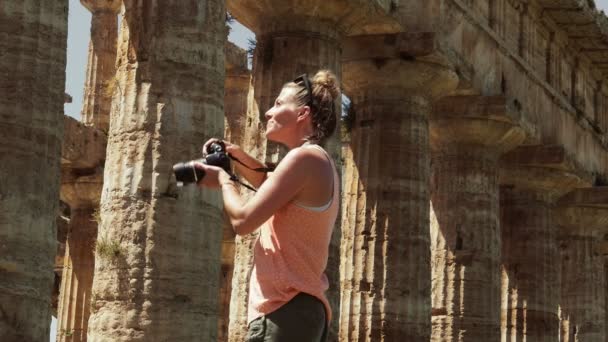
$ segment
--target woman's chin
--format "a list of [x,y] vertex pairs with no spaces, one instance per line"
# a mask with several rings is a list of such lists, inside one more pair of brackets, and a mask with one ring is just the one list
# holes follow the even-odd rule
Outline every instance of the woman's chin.
[[274,134],[275,132],[271,129],[267,129],[265,132],[266,139],[268,140],[272,140],[275,134]]

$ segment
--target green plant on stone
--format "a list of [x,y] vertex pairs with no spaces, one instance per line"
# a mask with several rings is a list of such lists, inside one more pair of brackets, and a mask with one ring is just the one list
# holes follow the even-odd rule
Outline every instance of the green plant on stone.
[[110,239],[106,236],[98,238],[96,243],[95,250],[97,254],[100,258],[108,260],[112,260],[122,254],[123,250],[121,246],[119,241]]
[[96,293],[94,291],[91,295],[90,302],[89,301],[90,307],[90,311],[93,312],[95,311],[96,304],[98,297]]
[[61,335],[65,336],[66,337],[72,337],[74,333],[74,330],[68,330],[62,329],[61,331]]
[[101,220],[100,209],[98,208],[96,208],[93,212],[91,216],[91,220],[94,222],[96,222],[98,226],[101,225]]

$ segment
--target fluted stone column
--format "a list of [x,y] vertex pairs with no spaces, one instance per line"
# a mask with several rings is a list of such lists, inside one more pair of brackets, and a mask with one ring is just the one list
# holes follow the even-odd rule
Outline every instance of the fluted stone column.
[[554,211],[556,221],[560,228],[559,234],[562,276],[561,298],[563,326],[562,341],[569,342],[583,341],[588,342],[604,342],[606,338],[606,329],[605,325],[606,317],[606,292],[607,284],[604,269],[604,258],[601,247],[605,235],[608,231],[608,187],[594,187],[574,190],[559,200]]
[[102,223],[99,228],[97,246],[104,245],[109,252],[96,263],[92,297],[96,298],[89,324],[89,341],[113,341],[118,340],[141,341],[212,341],[217,339],[217,326],[220,259],[222,233],[221,194],[217,191],[189,186],[176,190],[171,168],[175,162],[198,157],[205,138],[222,135],[224,131],[223,99],[224,87],[225,6],[223,1],[168,0],[160,2],[125,0],[118,57],[117,83],[114,92],[107,156],[100,210]]
[[63,127],[62,117],[64,101],[67,31],[68,1],[3,0],[0,4],[0,52],[0,90],[0,164],[0,255],[0,341],[48,341],[51,317],[51,296],[54,277],[53,266],[56,249],[56,217],[59,200],[60,156]]
[[78,342],[87,340],[87,331],[91,305],[91,294],[95,262],[95,242],[97,235],[97,224],[95,216],[95,212],[98,207],[102,184],[102,174],[90,175],[73,179],[69,179],[62,186],[61,192],[63,201],[70,205],[70,220],[59,301],[57,332],[57,341],[67,341]]
[[91,29],[91,36],[89,44],[88,60],[82,112],[82,122],[89,126],[94,126],[108,133],[112,93],[112,88],[115,82],[118,27],[118,20],[117,16],[123,0],[81,0],[82,5],[92,12]]
[[242,145],[246,124],[247,126],[247,99],[250,87],[251,77],[251,72],[247,68],[247,52],[228,41],[226,45],[225,67],[226,69],[224,106],[225,116],[225,130],[224,137],[228,140],[238,145]]
[[104,132],[95,128],[86,126],[82,123],[70,117],[65,116],[64,120],[65,133],[62,151],[61,201],[69,206],[70,219],[68,228],[59,295],[57,334],[57,341],[86,341],[88,324],[91,306],[94,302],[91,295],[95,261],[95,241],[97,236],[98,210],[103,180],[103,166],[107,141]]
[[[238,145],[242,146],[247,117],[247,98],[250,87],[251,74],[247,67],[247,56],[246,51],[227,41],[226,45],[225,66],[226,70],[224,103],[225,119],[225,126],[224,139]],[[222,265],[221,269],[219,303],[218,342],[228,341],[228,330],[230,319],[230,301],[235,258],[235,233],[227,218],[224,219],[221,258]]]
[[524,140],[524,132],[508,117],[505,99],[501,97],[457,96],[442,99],[435,107],[430,122],[432,155],[431,202],[431,227],[433,331],[431,341],[500,341],[500,252],[498,158]]
[[[69,207],[64,202],[60,202],[60,213],[56,216],[57,234],[57,250],[54,261],[54,281],[52,295],[52,300],[53,316],[57,317],[58,313],[59,299],[64,264],[64,260],[67,241],[67,236],[69,228]],[[64,208],[67,208],[68,213],[64,215]]]
[[[95,154],[105,156],[107,141],[104,134],[108,132],[112,95],[109,88],[115,76],[117,30],[117,17],[122,1],[81,0],[82,4],[92,13],[91,32],[86,79],[84,87],[84,99],[81,113],[83,125],[95,128],[85,127],[71,123],[67,133],[63,168],[64,173],[61,196],[71,207],[70,227],[65,254],[60,293],[58,313],[57,341],[86,341],[89,317],[94,300],[91,296],[95,263],[95,244],[98,223],[93,216],[99,214],[98,209],[103,180],[103,159],[98,160],[94,165],[84,165],[83,160],[69,160],[70,154],[66,149],[86,150],[92,145],[96,149]],[[80,178],[73,175],[86,174]]]
[[[379,24],[373,29],[394,29],[396,24],[387,17],[387,8],[379,7],[378,3],[360,0],[315,0],[311,1],[257,0],[228,0],[227,6],[236,19],[255,32],[257,41],[253,60],[254,112],[258,116],[257,125],[250,126],[263,138],[246,140],[266,146],[254,148],[269,161],[276,162],[285,153],[272,143],[267,145],[264,137],[265,123],[264,114],[273,104],[283,85],[305,72],[312,78],[319,69],[326,68],[340,76],[340,39],[347,33],[352,33],[354,29],[361,30],[386,17],[389,23],[385,25]],[[233,283],[239,285],[233,289],[231,308],[230,341],[241,341],[246,331],[246,320],[249,277],[253,258],[251,250],[256,237],[237,238],[235,276]],[[331,285],[327,295],[331,303],[334,317],[338,317],[339,295],[338,289],[340,229],[336,227],[332,238],[327,273]],[[326,147],[339,168],[341,163],[339,135],[339,131],[329,140]],[[337,325],[334,320],[330,332],[330,340],[336,339]],[[245,144],[245,148],[249,150],[252,146]]]
[[555,200],[577,187],[588,186],[590,179],[572,167],[573,163],[561,146],[522,146],[508,153],[501,159],[500,180],[501,187],[500,200],[502,251],[502,262],[501,341],[510,342],[525,341],[530,342],[534,341],[551,342],[558,341],[560,321],[558,316],[560,305],[561,266],[559,261],[557,227],[553,220],[552,209]]
[[[352,158],[346,158],[344,200],[341,281],[340,341],[428,341],[430,336],[431,286],[428,191],[429,169],[428,118],[433,100],[455,88],[458,80],[454,72],[436,56],[423,54],[410,62],[399,58],[401,51],[397,42],[412,38],[411,43],[400,46],[410,46],[421,39],[431,47],[434,41],[434,35],[422,37],[399,34],[353,37],[347,39],[344,47],[343,82],[345,91],[351,99],[355,117],[351,135],[350,151]],[[384,53],[382,63],[368,54]]]
[[63,141],[61,156],[61,201],[69,206],[69,221],[62,269],[57,320],[57,341],[86,341],[88,322],[92,301],[91,294],[93,283],[93,275],[95,264],[95,240],[97,236],[97,226],[99,202],[103,180],[103,165],[105,157],[107,138],[104,132],[98,129],[86,126],[81,122],[64,115],[64,123],[65,133]]

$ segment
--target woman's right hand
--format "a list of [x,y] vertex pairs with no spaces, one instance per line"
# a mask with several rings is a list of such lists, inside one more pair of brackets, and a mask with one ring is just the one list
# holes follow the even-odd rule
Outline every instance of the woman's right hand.
[[207,155],[208,146],[215,142],[219,141],[224,143],[226,150],[227,153],[235,157],[235,158],[239,158],[242,154],[242,150],[240,146],[231,143],[225,140],[220,139],[216,138],[211,138],[204,144],[202,149],[203,155]]

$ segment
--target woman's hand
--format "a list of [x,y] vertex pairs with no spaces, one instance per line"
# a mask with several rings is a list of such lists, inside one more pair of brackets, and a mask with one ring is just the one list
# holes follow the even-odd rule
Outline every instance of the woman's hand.
[[218,188],[224,183],[230,181],[230,177],[226,171],[219,167],[205,164],[197,162],[195,162],[194,167],[205,171],[205,175],[202,180],[197,183],[198,186],[203,187],[214,188]]
[[225,146],[226,150],[227,153],[237,158],[238,158],[242,155],[242,151],[241,147],[235,144],[233,144],[225,140],[220,139],[216,138],[210,138],[204,145],[202,149],[203,153],[203,155],[207,155],[207,150],[209,146],[210,145],[215,142],[223,142]]

